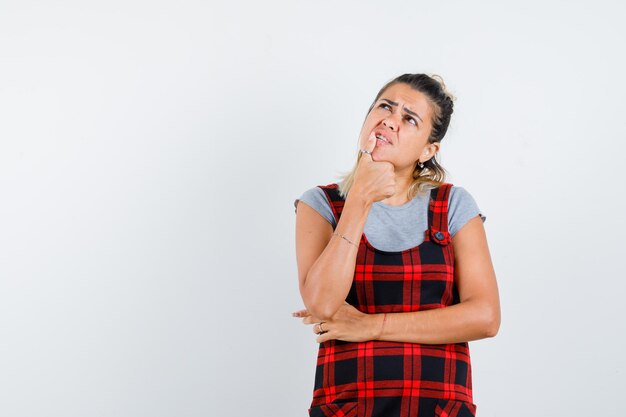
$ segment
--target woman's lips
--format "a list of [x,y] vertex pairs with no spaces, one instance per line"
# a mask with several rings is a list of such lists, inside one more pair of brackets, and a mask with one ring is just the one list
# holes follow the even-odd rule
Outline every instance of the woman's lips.
[[390,145],[390,143],[386,136],[378,134],[375,134],[376,144],[376,146],[383,146]]
[[377,141],[381,141],[386,143],[389,144],[393,144],[393,135],[389,132],[383,129],[376,129],[372,132]]

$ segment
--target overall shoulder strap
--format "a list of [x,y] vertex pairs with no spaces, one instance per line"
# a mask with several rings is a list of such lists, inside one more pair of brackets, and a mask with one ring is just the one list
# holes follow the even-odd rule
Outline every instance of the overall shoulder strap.
[[429,231],[430,238],[436,242],[442,244],[447,244],[451,242],[451,238],[448,229],[448,204],[450,191],[453,184],[449,183],[442,183],[439,187],[431,190],[430,200],[428,213]]
[[340,195],[338,184],[334,183],[329,184],[317,186],[324,191],[327,197],[331,207],[336,223],[338,223],[345,203],[345,199]]

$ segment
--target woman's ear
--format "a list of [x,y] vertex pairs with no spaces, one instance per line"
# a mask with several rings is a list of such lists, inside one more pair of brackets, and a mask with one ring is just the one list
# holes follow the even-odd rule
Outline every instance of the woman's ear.
[[437,142],[433,143],[431,143],[425,146],[422,153],[424,157],[426,157],[429,159],[435,156],[436,154],[439,150],[439,145],[441,145]]

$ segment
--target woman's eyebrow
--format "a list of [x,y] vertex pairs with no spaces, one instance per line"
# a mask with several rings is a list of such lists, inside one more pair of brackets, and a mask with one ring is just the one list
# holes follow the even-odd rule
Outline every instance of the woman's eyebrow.
[[[421,117],[416,113],[409,109],[405,107],[402,109],[407,113],[416,117],[423,123],[423,121]],[[399,104],[398,103],[385,98],[380,99],[382,100],[393,106],[397,106]]]

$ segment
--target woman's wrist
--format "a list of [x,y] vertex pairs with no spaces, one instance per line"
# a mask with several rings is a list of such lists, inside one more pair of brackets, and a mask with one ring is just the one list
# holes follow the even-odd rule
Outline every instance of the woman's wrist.
[[346,197],[346,204],[349,202],[354,204],[367,210],[372,206],[373,200],[369,198],[362,192],[356,187],[353,186],[348,193]]
[[379,314],[372,314],[368,315],[370,320],[369,321],[369,326],[370,340],[380,340],[383,336],[386,323],[387,319],[387,313],[383,313]]

